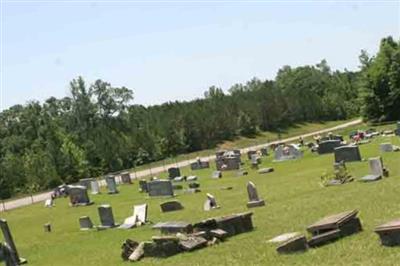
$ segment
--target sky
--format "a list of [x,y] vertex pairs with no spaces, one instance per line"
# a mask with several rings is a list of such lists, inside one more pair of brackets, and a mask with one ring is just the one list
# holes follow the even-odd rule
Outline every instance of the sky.
[[98,79],[110,82],[114,86],[126,86],[134,91],[133,103],[149,105],[178,100],[189,100],[201,97],[210,86],[214,85],[226,90],[236,83],[243,83],[255,77],[262,79],[274,79],[277,72],[284,65],[297,66],[317,63],[325,58],[332,69],[358,70],[359,65],[358,57],[362,48],[372,54],[377,52],[380,39],[389,35],[400,41],[400,1],[286,1],[149,1],[57,1],[1,0],[1,93],[0,110],[32,100],[43,101],[52,96],[59,98],[69,96],[69,82],[81,75],[89,84]]

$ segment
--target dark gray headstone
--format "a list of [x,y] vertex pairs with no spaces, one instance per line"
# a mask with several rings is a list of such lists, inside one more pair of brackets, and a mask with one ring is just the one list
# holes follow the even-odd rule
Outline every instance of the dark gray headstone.
[[339,162],[343,161],[345,162],[360,161],[362,160],[361,155],[359,149],[359,147],[355,145],[349,145],[347,146],[342,146],[334,149],[335,162]]
[[80,230],[88,230],[93,228],[93,224],[90,218],[91,217],[85,216],[83,216],[79,218]]
[[110,175],[109,175],[105,177],[105,180],[107,185],[108,193],[111,194],[116,194],[120,192],[117,190],[117,186],[116,181],[114,176]]
[[106,204],[107,205],[102,205],[98,207],[98,211],[101,224],[98,228],[101,229],[111,228],[117,226],[117,225],[114,220],[113,211],[112,213],[112,208],[110,205]]
[[399,246],[400,244],[400,219],[399,219],[392,221],[379,226],[375,228],[375,231],[380,237],[382,245],[387,246]]
[[128,172],[124,172],[119,176],[121,176],[121,180],[123,184],[132,184],[132,179],[131,181],[130,173]]
[[181,176],[180,169],[177,167],[172,167],[168,169],[168,175],[170,179],[175,179],[173,178],[177,177]]
[[70,200],[71,205],[74,206],[83,206],[92,204],[94,203],[90,201],[87,191],[86,187],[82,186],[76,186],[69,185],[67,188]]
[[333,153],[335,148],[340,147],[341,145],[341,141],[339,140],[325,140],[327,141],[320,142],[318,146],[318,154],[322,154]]
[[148,182],[147,185],[149,196],[172,196],[174,195],[173,191],[173,187],[171,181],[167,180],[153,180],[155,181]]
[[250,180],[247,185],[247,193],[248,191],[249,202],[247,203],[247,207],[251,208],[254,207],[264,206],[265,204],[264,200],[260,199],[255,185]]
[[321,246],[325,244],[329,243],[338,239],[341,237],[341,231],[338,229],[334,229],[336,230],[331,230],[321,234],[313,236],[308,242],[308,245],[311,247],[316,247]]
[[170,201],[162,203],[160,205],[162,212],[169,212],[173,211],[182,210],[183,208],[182,204],[178,201],[174,200],[175,201]]

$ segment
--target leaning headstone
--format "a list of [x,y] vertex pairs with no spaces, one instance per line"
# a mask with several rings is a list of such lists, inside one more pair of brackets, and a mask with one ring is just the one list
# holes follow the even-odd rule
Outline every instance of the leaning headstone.
[[147,204],[144,204],[140,205],[135,205],[133,211],[133,215],[125,219],[123,223],[118,227],[121,229],[130,229],[134,227],[140,226],[146,223],[147,221]]
[[379,236],[381,240],[382,245],[387,246],[396,246],[400,245],[400,219],[399,219],[392,221],[379,226],[375,228],[375,231]]
[[90,218],[91,217],[86,216],[82,216],[79,218],[80,230],[85,231],[93,228],[93,224]]
[[173,178],[177,177],[181,176],[180,169],[177,167],[172,167],[168,169],[168,175],[170,179],[175,179]]
[[74,206],[84,206],[93,204],[94,203],[90,201],[87,191],[86,187],[82,186],[76,186],[69,185],[67,188],[70,200],[71,205]]
[[390,143],[384,143],[380,144],[380,150],[383,152],[392,152],[393,150],[393,145]]
[[10,252],[10,260],[16,262],[18,263],[15,265],[20,265],[28,262],[27,261],[27,260],[23,258],[19,257],[19,255],[9,228],[7,221],[4,219],[0,219],[0,228],[3,234],[3,237],[6,244],[7,247],[8,245],[8,249]]
[[318,154],[322,154],[333,153],[335,148],[341,146],[341,141],[339,140],[325,140],[327,141],[320,142],[318,145]]
[[130,173],[128,172],[124,172],[119,176],[121,176],[121,180],[123,184],[132,184],[132,179],[131,181]]
[[171,181],[167,180],[155,180],[147,183],[147,187],[149,195],[150,196],[172,196],[174,195],[173,191],[173,187]]
[[222,172],[220,171],[214,171],[212,174],[212,178],[216,179],[221,178],[222,178]]
[[113,211],[112,213],[112,208],[110,205],[106,204],[107,205],[102,205],[98,207],[98,211],[101,224],[96,228],[100,229],[104,229],[111,228],[117,226],[117,225],[114,220]]
[[220,207],[218,206],[214,196],[208,193],[206,194],[207,198],[203,206],[203,208],[206,212],[207,211],[218,208]]
[[160,205],[162,212],[169,212],[173,211],[182,210],[183,208],[182,204],[178,201],[174,200],[175,201],[170,201],[161,203]]
[[249,208],[256,207],[265,206],[265,204],[264,200],[260,199],[257,192],[256,186],[250,180],[247,185],[247,189],[249,200],[248,204],[247,202],[247,207]]
[[335,162],[339,162],[343,161],[345,162],[360,161],[362,160],[361,155],[359,149],[359,147],[355,145],[350,145],[346,146],[342,146],[334,149],[334,152]]
[[100,194],[100,189],[99,184],[97,180],[92,180],[91,183],[91,194],[96,195],[96,194]]
[[279,246],[276,249],[278,253],[282,254],[286,254],[295,252],[299,252],[306,251],[308,248],[308,246],[306,238],[304,235],[299,235],[301,236],[298,236],[291,238]]
[[376,157],[378,158],[370,158],[369,161],[370,170],[370,174],[361,178],[362,181],[367,182],[376,181],[381,179],[384,175],[384,171],[382,159],[381,157]]
[[105,177],[105,179],[107,186],[108,190],[108,194],[116,194],[120,192],[117,189],[117,185],[115,179],[116,178],[112,175],[109,175]]

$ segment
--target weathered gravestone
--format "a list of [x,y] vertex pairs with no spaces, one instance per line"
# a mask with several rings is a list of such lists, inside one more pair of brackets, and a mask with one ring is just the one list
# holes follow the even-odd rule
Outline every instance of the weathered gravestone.
[[380,146],[380,150],[383,152],[393,152],[393,145],[390,143],[381,143]]
[[382,245],[387,246],[396,246],[400,245],[400,219],[399,219],[392,221],[379,226],[375,228],[375,231],[379,236],[381,240]]
[[139,190],[140,192],[144,192],[147,193],[148,191],[147,185],[147,181],[145,179],[141,179],[140,181],[139,179]]
[[333,153],[335,148],[340,147],[341,145],[341,141],[339,140],[325,140],[327,141],[320,142],[318,146],[318,154],[322,154]]
[[206,212],[207,211],[218,208],[220,207],[218,206],[214,196],[208,193],[206,194],[207,198],[203,206],[203,208]]
[[83,178],[85,179],[80,179],[79,181],[79,185],[86,187],[88,189],[92,188],[91,187],[91,180],[92,182],[93,178]]
[[96,194],[100,194],[100,189],[99,184],[97,180],[92,180],[91,183],[91,194],[96,195]]
[[257,151],[255,150],[250,150],[247,152],[247,156],[250,161],[252,159],[252,155],[257,155]]
[[113,175],[109,175],[105,177],[106,185],[107,183],[108,194],[116,194],[120,192],[117,190],[117,186],[115,178]]
[[339,238],[347,236],[358,232],[362,230],[361,222],[357,216],[358,212],[357,210],[349,211],[326,217],[315,223],[309,226],[307,229],[313,236],[309,241],[308,244],[310,247],[314,247],[326,244]]
[[178,201],[174,200],[175,201],[169,201],[161,203],[160,205],[162,212],[169,212],[173,211],[182,210],[183,208],[182,204]]
[[168,169],[168,173],[169,179],[175,179],[173,178],[177,177],[181,176],[180,169],[177,167],[172,167]]
[[27,261],[27,260],[23,258],[19,257],[19,255],[15,244],[10,230],[7,221],[4,219],[0,219],[0,226],[6,246],[6,249],[2,249],[7,253],[6,261],[15,263],[17,264],[10,264],[13,265],[20,265],[28,262]]
[[86,187],[82,186],[76,186],[69,185],[67,188],[70,200],[70,204],[73,206],[84,206],[93,204],[94,203],[90,201],[87,191]]
[[79,218],[80,230],[85,231],[86,231],[93,228],[93,224],[90,218],[91,217],[86,216],[82,216]]
[[264,147],[260,149],[260,151],[263,157],[264,156],[268,156],[268,148],[266,147]]
[[222,178],[222,172],[220,171],[214,171],[212,174],[212,178],[216,179],[221,178]]
[[265,204],[264,200],[260,199],[257,192],[256,186],[250,180],[247,185],[247,189],[249,200],[248,204],[247,202],[247,206],[248,208],[264,206]]
[[361,178],[361,181],[368,182],[376,181],[381,179],[384,175],[384,171],[383,162],[381,157],[376,157],[378,158],[370,158],[369,160],[370,174]]
[[240,167],[241,163],[240,154],[240,150],[239,152],[235,151],[226,151],[228,152],[224,152],[221,156],[220,152],[216,152],[216,161],[215,159],[216,165],[216,169],[220,171],[223,170],[238,170]]
[[120,174],[122,183],[125,184],[132,184],[132,179],[131,181],[130,173],[128,172],[124,172]]
[[147,221],[147,213],[148,205],[146,204],[143,204],[139,205],[135,205],[133,209],[133,215],[125,219],[123,223],[118,227],[121,229],[129,229],[135,227],[140,226],[146,223]]
[[101,229],[105,229],[112,228],[117,226],[119,225],[115,223],[111,205],[105,204],[105,205],[101,205],[98,207],[98,211],[101,225],[100,224],[97,228],[101,230]]
[[308,248],[308,246],[306,238],[304,235],[299,235],[289,239],[277,247],[277,252],[281,254],[286,254],[296,252],[302,252],[307,250]]
[[193,229],[193,228],[192,224],[186,222],[178,221],[169,221],[167,222],[160,222],[153,226],[152,228],[154,229],[158,229],[164,234],[169,234],[184,233],[189,234],[187,233],[192,233]]
[[302,157],[303,155],[302,151],[294,144],[291,144],[287,145],[279,145],[275,150],[275,161],[281,161],[298,159]]
[[149,196],[174,196],[172,183],[168,180],[155,180],[147,183],[147,188]]
[[194,162],[190,164],[191,170],[198,170],[208,168],[210,167],[209,162],[210,161],[202,161],[199,159]]
[[251,155],[251,164],[252,168],[258,168],[258,165],[261,164],[261,158],[257,155],[259,154],[255,154]]
[[345,162],[360,161],[362,160],[361,155],[359,149],[359,147],[355,145],[350,145],[346,146],[342,146],[334,149],[334,152],[335,162],[339,162],[343,161]]

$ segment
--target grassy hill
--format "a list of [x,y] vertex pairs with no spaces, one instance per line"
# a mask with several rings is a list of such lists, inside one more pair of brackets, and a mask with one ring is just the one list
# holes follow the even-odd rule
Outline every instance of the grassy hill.
[[[246,211],[247,196],[246,183],[250,180],[256,184],[259,195],[267,202],[265,207],[250,209],[254,212],[253,221],[255,227],[254,231],[236,236],[221,244],[190,253],[184,253],[165,259],[153,259],[145,258],[137,264],[144,265],[344,265],[398,265],[400,248],[382,247],[378,237],[373,231],[375,226],[396,218],[400,218],[400,210],[398,202],[400,187],[400,153],[380,153],[379,144],[386,141],[400,146],[400,137],[378,137],[372,143],[360,146],[362,157],[367,158],[382,155],[385,165],[390,169],[390,177],[375,183],[367,183],[355,182],[336,187],[320,187],[320,176],[324,171],[332,169],[333,154],[319,155],[306,151],[303,159],[276,163],[271,161],[273,156],[263,157],[262,167],[273,166],[276,172],[264,175],[260,175],[250,169],[248,160],[243,157],[249,172],[248,176],[237,177],[235,172],[224,172],[223,179],[215,180],[210,178],[214,165],[209,169],[191,172],[189,168],[181,169],[184,175],[194,174],[198,176],[202,192],[195,194],[178,194],[175,198],[184,205],[185,210],[162,214],[158,205],[166,199],[155,198],[149,199],[146,194],[138,193],[138,184],[119,186],[120,193],[116,195],[104,194],[90,197],[96,203],[92,206],[73,208],[68,206],[68,199],[58,199],[55,207],[50,209],[44,208],[42,203],[2,213],[1,217],[8,220],[21,256],[27,258],[30,265],[129,265],[120,258],[120,246],[125,239],[129,238],[139,241],[148,240],[160,232],[151,229],[151,224],[143,227],[130,230],[113,229],[102,231],[80,232],[78,218],[83,215],[89,215],[95,224],[99,223],[97,206],[106,203],[111,204],[116,221],[121,222],[132,213],[132,205],[147,202],[149,206],[149,219],[153,222],[176,220],[194,222],[211,217]],[[287,255],[279,255],[275,250],[276,246],[266,242],[271,238],[282,233],[298,231],[307,234],[305,228],[323,216],[357,208],[364,228],[361,233],[342,239],[334,243],[299,254]],[[350,173],[357,179],[369,173],[368,162],[364,161],[347,164]],[[222,208],[208,212],[203,211],[202,207],[207,192],[214,195]],[[49,222],[53,225],[53,233],[45,233],[42,225]],[[225,186],[232,186],[233,190],[220,190]],[[354,128],[349,128],[341,132],[346,135]],[[392,124],[382,128],[393,128]],[[367,127],[362,125],[355,128]]]

